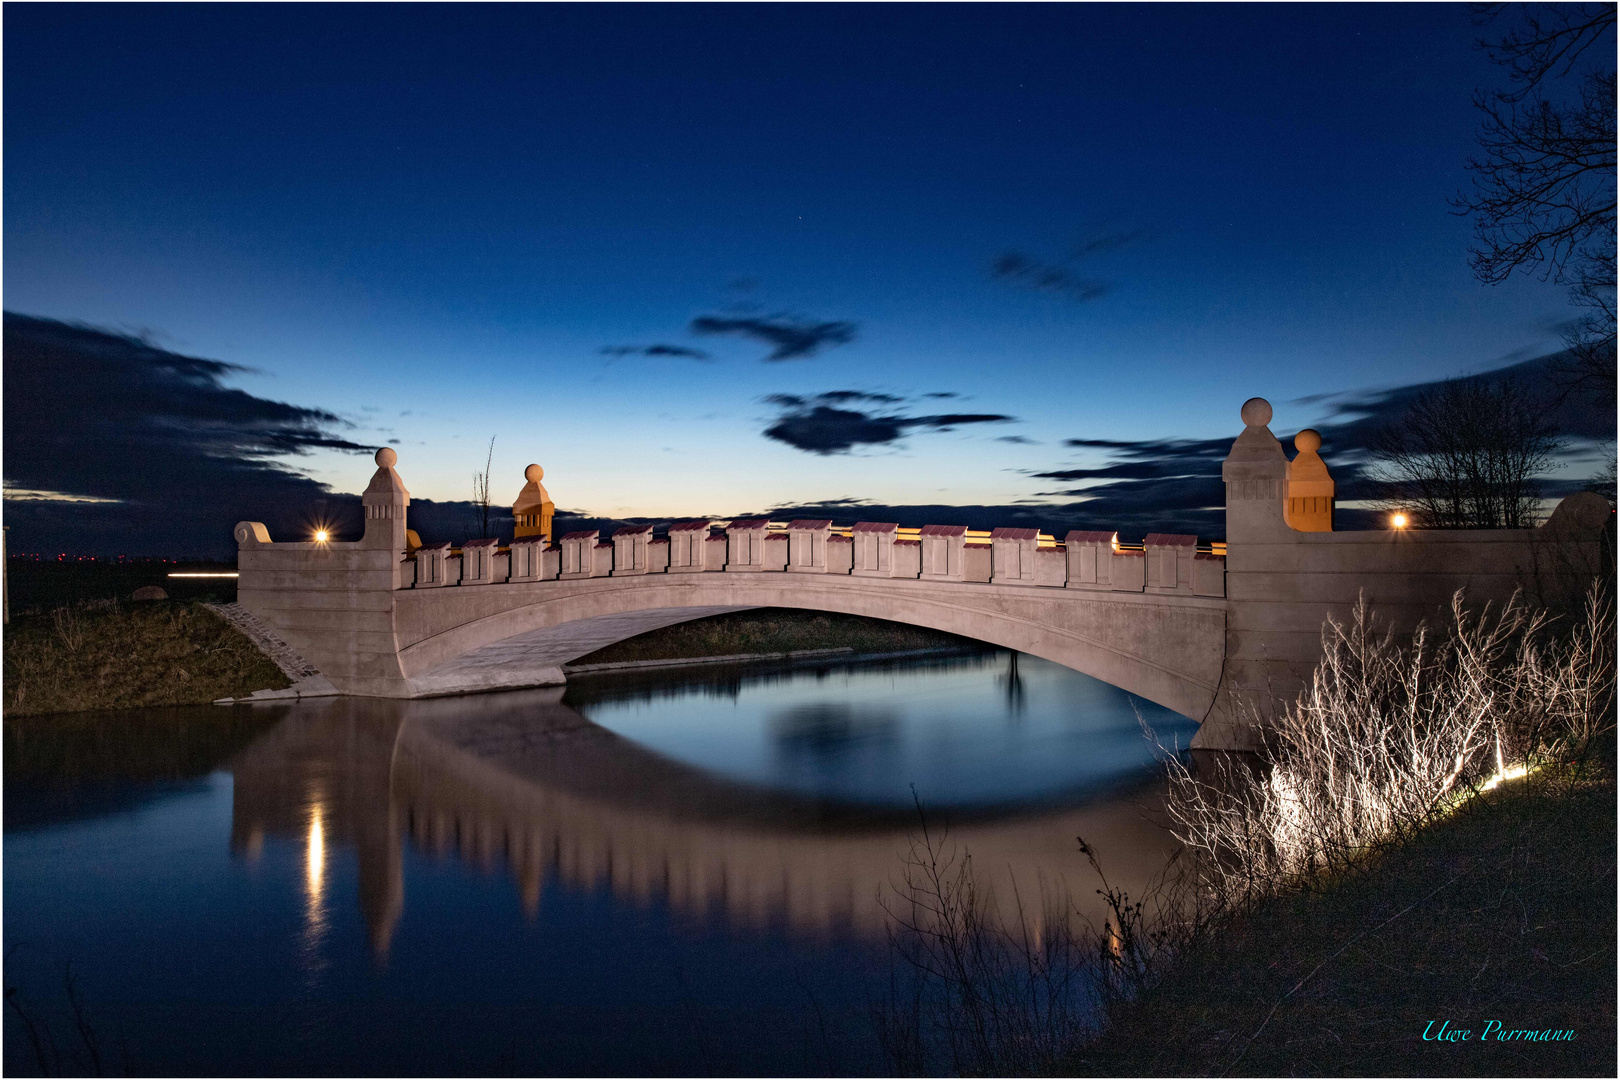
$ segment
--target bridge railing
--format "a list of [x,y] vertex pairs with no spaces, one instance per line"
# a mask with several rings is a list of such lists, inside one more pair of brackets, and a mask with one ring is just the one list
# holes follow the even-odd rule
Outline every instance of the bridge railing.
[[505,548],[490,540],[422,545],[404,557],[399,578],[402,589],[479,586],[686,573],[783,573],[885,578],[1096,591],[1225,596],[1225,544],[1201,544],[1191,535],[1151,534],[1141,543],[1121,542],[1116,532],[1071,530],[1062,539],[1030,527],[977,530],[944,524],[905,529],[894,523],[864,522],[836,525],[826,520],[732,519],[626,526],[604,536],[602,530],[580,530],[562,535],[554,544],[539,537],[520,538]]

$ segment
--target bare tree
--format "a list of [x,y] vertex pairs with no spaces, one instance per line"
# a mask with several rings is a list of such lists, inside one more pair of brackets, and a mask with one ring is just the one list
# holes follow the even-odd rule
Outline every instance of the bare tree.
[[488,538],[490,534],[490,516],[491,512],[490,493],[490,481],[494,436],[491,437],[486,458],[486,467],[482,474],[473,474],[473,500],[474,512],[478,516],[479,538]]
[[1431,528],[1524,528],[1535,524],[1538,505],[1537,477],[1550,465],[1562,442],[1544,417],[1545,411],[1516,379],[1447,381],[1419,395],[1399,422],[1385,429],[1374,443],[1371,476],[1385,488],[1387,506],[1414,515],[1418,525]]
[[[1469,260],[1478,279],[1496,285],[1518,270],[1568,285],[1572,302],[1583,312],[1564,332],[1569,357],[1561,372],[1567,389],[1579,388],[1603,400],[1613,400],[1616,386],[1616,145],[1614,44],[1615,4],[1519,4],[1520,21],[1495,42],[1479,42],[1492,61],[1507,70],[1509,88],[1475,92],[1474,104],[1483,116],[1478,138],[1481,153],[1468,161],[1474,189],[1451,200],[1456,213],[1474,216],[1476,242]],[[1491,22],[1507,5],[1493,4],[1480,7],[1480,22]]]

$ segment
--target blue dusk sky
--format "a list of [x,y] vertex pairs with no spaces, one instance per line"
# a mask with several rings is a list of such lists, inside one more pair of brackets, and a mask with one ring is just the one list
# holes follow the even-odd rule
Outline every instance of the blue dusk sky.
[[[493,497],[510,503],[529,461],[543,462],[558,507],[606,518],[715,516],[810,505],[1084,507],[1088,483],[1149,479],[1181,442],[1195,458],[1235,436],[1244,398],[1269,397],[1280,437],[1309,424],[1331,431],[1420,383],[1526,363],[1556,351],[1571,310],[1564,288],[1520,275],[1498,287],[1477,283],[1466,262],[1472,227],[1446,201],[1466,187],[1477,122],[1472,91],[1501,83],[1467,5],[234,5],[12,4],[4,12],[4,262],[7,488],[109,500],[72,505],[116,519],[231,479],[135,481],[164,471],[162,439],[132,437],[126,457],[63,464],[102,424],[187,432],[185,454],[234,463],[253,482],[298,473],[285,499],[358,493],[373,470],[367,448],[396,443],[401,474],[417,500],[465,500],[493,435]],[[105,347],[107,378],[25,379],[13,361],[13,330],[67,350]],[[1135,501],[1093,504],[1149,521],[1154,493],[1141,487]],[[48,415],[56,459],[21,445]],[[1166,495],[1165,516],[1201,507]]]

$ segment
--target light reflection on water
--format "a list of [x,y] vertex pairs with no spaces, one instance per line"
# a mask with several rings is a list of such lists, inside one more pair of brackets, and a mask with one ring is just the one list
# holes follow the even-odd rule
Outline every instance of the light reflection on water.
[[[410,702],[338,699],[278,707],[285,717],[202,786],[162,786],[112,812],[20,815],[5,841],[6,978],[35,1012],[62,1025],[61,964],[70,960],[96,1023],[133,1041],[137,1072],[808,1073],[881,1071],[868,1017],[887,962],[879,897],[916,827],[910,785],[953,820],[951,836],[1008,885],[1032,891],[1080,872],[1073,837],[1083,835],[1104,853],[1111,879],[1142,882],[1162,865],[1168,843],[1149,819],[1155,789],[1139,787],[1151,755],[1124,694],[1050,664],[997,655],[788,671],[738,671],[579,684],[570,689]],[[6,1070],[15,1075],[37,1070],[14,1012],[6,1018]],[[1192,729],[1151,712],[1166,741]],[[8,810],[27,793],[8,781]]]
[[316,982],[326,967],[322,954],[322,945],[329,929],[327,906],[325,901],[326,867],[324,808],[318,788],[308,810],[309,823],[306,850],[306,905],[305,926],[301,948],[306,976],[311,985]]

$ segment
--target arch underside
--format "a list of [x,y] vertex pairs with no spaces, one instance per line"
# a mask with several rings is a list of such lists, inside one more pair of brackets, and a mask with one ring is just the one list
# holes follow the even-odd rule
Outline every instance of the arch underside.
[[1217,599],[948,582],[765,574],[707,574],[496,585],[473,589],[405,591],[397,594],[396,627],[401,665],[412,697],[561,683],[562,665],[607,645],[653,629],[724,612],[757,607],[781,607],[859,615],[939,630],[1042,657],[1102,680],[1199,721],[1208,713],[1219,683],[1225,642],[1225,603]]
[[410,678],[414,697],[427,697],[487,690],[510,689],[560,684],[566,680],[561,666],[610,645],[670,625],[748,609],[729,605],[603,614],[535,628],[473,649]]

